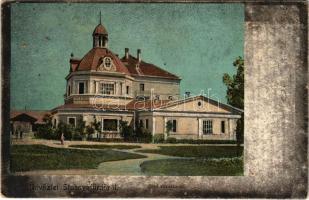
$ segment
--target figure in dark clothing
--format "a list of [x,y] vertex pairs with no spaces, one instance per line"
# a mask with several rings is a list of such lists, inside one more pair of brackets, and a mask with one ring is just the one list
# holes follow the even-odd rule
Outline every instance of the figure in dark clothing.
[[23,131],[20,131],[20,139],[24,138],[23,137]]

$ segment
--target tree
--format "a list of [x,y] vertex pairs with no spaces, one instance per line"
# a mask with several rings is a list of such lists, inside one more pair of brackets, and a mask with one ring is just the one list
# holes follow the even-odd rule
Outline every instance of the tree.
[[50,114],[46,114],[44,115],[42,120],[43,120],[44,123],[45,121],[45,125],[49,127],[52,127],[52,115]]
[[[91,122],[91,125],[94,129],[96,133],[100,133],[101,131],[101,123],[98,121],[97,120],[94,115],[94,120],[95,121]],[[99,134],[100,136],[102,135],[100,134]]]
[[61,134],[63,133],[66,140],[71,140],[72,138],[73,133],[73,129],[72,125],[64,123],[60,121],[58,124],[57,128],[55,132],[56,132],[56,138],[59,139],[60,139]]
[[168,122],[167,120],[166,127],[166,134],[165,141],[169,135],[169,134],[173,127],[173,124],[171,120],[169,120]]
[[134,137],[134,132],[132,127],[128,125],[128,122],[126,121],[119,120],[121,121],[119,121],[120,125],[120,134],[124,139],[124,140],[128,141],[126,140],[131,139]]
[[86,128],[85,121],[84,122],[81,118],[80,121],[79,119],[75,128],[75,133],[74,138],[77,139],[84,139],[86,134],[85,131]]
[[[223,76],[223,82],[227,87],[227,94],[226,96],[228,104],[229,104],[240,109],[244,109],[244,60],[242,57],[238,57],[233,63],[233,65],[236,69],[236,75],[230,76],[231,75],[225,73]],[[244,115],[242,114],[241,118],[237,122],[236,135],[237,143],[239,146],[242,142],[243,144],[244,130]]]
[[84,128],[86,128],[86,133],[88,138],[90,138],[90,134],[91,136],[95,131],[94,127],[92,125],[88,125]]

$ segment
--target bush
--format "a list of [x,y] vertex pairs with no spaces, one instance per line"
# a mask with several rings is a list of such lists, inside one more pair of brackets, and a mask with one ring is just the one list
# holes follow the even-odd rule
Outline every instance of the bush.
[[59,122],[58,125],[57,129],[54,131],[58,134],[56,134],[56,138],[54,139],[58,140],[60,139],[62,132],[64,135],[65,140],[70,140],[72,139],[73,131],[73,127],[70,125],[66,124],[62,122]]
[[120,121],[120,130],[121,128],[120,134],[124,139],[125,140],[129,140],[133,138],[134,138],[134,132],[132,127],[128,125],[128,122],[126,121]]
[[87,138],[88,141],[92,141],[101,142],[116,142],[114,143],[118,142],[121,143],[121,142],[125,142],[123,138],[102,138],[98,141],[98,139],[96,138]]
[[164,134],[155,134],[153,139],[154,143],[163,143],[164,141]]
[[139,142],[143,142],[148,143],[152,142],[152,136],[151,132],[148,129],[141,127],[137,129],[136,134],[136,141]]
[[43,125],[43,126],[38,127],[38,129],[36,133],[34,134],[35,138],[44,139],[55,139],[56,135],[55,137],[55,132],[52,128],[52,127],[47,125]]
[[80,142],[83,138],[83,136],[78,132],[74,132],[73,136],[72,134],[72,139],[75,140],[80,140]]
[[236,141],[234,140],[204,140],[198,139],[200,140],[186,139],[179,139],[178,138],[177,143],[190,144],[236,144]]
[[164,142],[169,143],[175,144],[176,142],[177,144],[177,139],[172,137],[168,137],[170,138],[166,138],[168,139]]

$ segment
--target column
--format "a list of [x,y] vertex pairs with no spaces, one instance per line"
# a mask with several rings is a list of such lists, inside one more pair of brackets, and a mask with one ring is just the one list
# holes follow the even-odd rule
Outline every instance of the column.
[[119,91],[118,84],[119,86],[118,82],[113,83],[115,84],[115,95],[119,95]]
[[203,130],[202,132],[203,126],[202,128],[203,124],[202,119],[200,118],[198,118],[198,135],[199,139],[202,139],[203,137]]
[[87,93],[92,94],[93,92],[93,83],[90,79],[89,82],[89,92]]
[[163,127],[164,139],[166,140],[167,139],[166,126],[167,122],[167,118],[165,117],[163,117],[163,121],[164,121]]
[[98,94],[99,88],[99,82],[97,80],[95,83],[96,85],[95,89],[96,89],[95,93]]
[[233,139],[231,137],[231,133],[230,122],[230,118],[228,118],[227,121],[227,129],[228,133],[227,134],[229,135],[229,139]]
[[155,117],[153,115],[152,122],[152,134],[154,137],[155,131]]

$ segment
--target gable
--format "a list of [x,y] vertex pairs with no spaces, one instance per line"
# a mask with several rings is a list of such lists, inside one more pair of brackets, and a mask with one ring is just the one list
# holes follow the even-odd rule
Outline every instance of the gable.
[[196,98],[192,98],[169,103],[162,107],[161,110],[168,111],[172,111],[193,112],[203,112],[220,113],[231,114],[236,112],[239,113],[242,111],[235,109],[228,105],[219,102],[214,100],[202,97],[198,97]]

